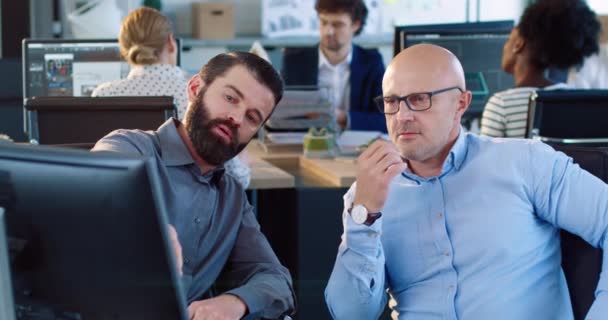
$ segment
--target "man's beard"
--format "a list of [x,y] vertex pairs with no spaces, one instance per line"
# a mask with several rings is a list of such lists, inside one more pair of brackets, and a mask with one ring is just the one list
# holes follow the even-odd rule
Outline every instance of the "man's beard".
[[[211,165],[217,166],[222,164],[234,157],[245,148],[249,141],[240,144],[238,136],[238,127],[230,120],[221,118],[211,119],[207,108],[204,103],[204,96],[207,89],[203,87],[200,91],[195,100],[188,109],[185,116],[185,128],[197,154],[206,162]],[[221,137],[212,131],[217,125],[222,125],[230,130],[231,141],[228,143]]]

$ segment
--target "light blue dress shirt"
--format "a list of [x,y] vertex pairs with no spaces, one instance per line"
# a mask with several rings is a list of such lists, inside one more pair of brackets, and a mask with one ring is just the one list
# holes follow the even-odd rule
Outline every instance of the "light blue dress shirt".
[[[345,210],[343,214],[344,232],[333,271],[325,293],[330,312],[335,319],[377,319],[386,304],[388,291],[393,309],[393,319],[509,319],[573,319],[567,284],[560,263],[559,227],[578,235],[594,246],[608,247],[608,186],[572,162],[571,158],[539,142],[520,139],[494,139],[461,132],[444,164],[440,175],[432,178],[422,178],[408,171],[396,176],[390,185],[388,198],[382,210],[383,216],[370,227],[356,224]],[[596,290],[596,299],[586,319],[608,319],[608,255],[605,249],[603,259],[603,272]],[[344,197],[345,209],[351,206],[356,182]]]

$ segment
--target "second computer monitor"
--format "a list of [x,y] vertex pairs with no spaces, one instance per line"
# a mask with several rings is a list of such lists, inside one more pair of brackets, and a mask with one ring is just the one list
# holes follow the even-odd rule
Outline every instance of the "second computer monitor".
[[503,47],[513,26],[513,21],[501,21],[428,25],[404,26],[396,26],[395,33],[394,51],[395,55],[407,47],[421,43],[429,43],[438,45],[449,50],[457,56],[464,68],[467,88],[473,92],[473,100],[468,110],[469,114],[473,116],[480,115],[488,99],[494,93],[514,87],[514,80],[512,76],[502,71],[501,64]]
[[[129,72],[129,64],[121,57],[118,40],[114,39],[69,40],[61,39],[24,39],[22,46],[23,74],[23,86],[24,98],[34,97],[61,96],[90,96],[93,91],[99,84],[110,81],[125,78]],[[178,50],[177,64],[180,65],[180,41],[176,38]]]

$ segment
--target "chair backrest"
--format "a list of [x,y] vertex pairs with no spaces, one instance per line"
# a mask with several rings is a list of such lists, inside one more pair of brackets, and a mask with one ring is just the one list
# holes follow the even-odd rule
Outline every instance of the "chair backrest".
[[608,144],[608,127],[605,120],[608,116],[608,90],[539,90],[531,95],[529,104],[526,137],[552,143],[573,144]]
[[30,142],[38,144],[69,145],[79,144],[84,145],[91,145],[113,130],[120,129],[131,129],[152,130],[156,129],[170,117],[175,117],[176,111],[173,98],[168,96],[160,97],[37,97],[25,99],[24,107],[28,115],[28,134]]
[[[562,265],[567,282],[574,314],[576,320],[584,318],[595,299],[595,291],[601,270],[603,253],[601,249],[595,248],[579,237],[563,230],[561,230],[561,239]],[[582,168],[588,171],[605,182],[608,182],[608,148],[602,148],[571,145],[552,145],[556,150],[561,151],[573,158],[574,162],[578,164]]]

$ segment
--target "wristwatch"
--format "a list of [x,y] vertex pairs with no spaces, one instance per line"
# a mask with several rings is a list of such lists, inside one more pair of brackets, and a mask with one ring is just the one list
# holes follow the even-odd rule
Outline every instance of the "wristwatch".
[[381,212],[373,213],[369,213],[367,209],[364,205],[359,204],[355,205],[351,204],[351,208],[347,209],[352,218],[355,223],[360,224],[364,224],[370,227],[377,219],[381,217],[382,213]]

